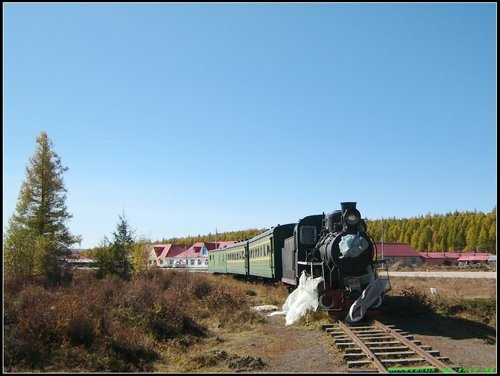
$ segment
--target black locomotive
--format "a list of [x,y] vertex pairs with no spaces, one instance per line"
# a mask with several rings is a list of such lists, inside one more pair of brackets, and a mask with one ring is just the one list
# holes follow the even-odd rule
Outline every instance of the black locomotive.
[[241,241],[222,249],[213,250],[209,254],[209,272],[239,275],[248,278],[260,278],[283,282],[292,290],[299,285],[300,278],[304,272],[311,278],[323,277],[317,287],[320,307],[333,313],[348,314],[346,320],[352,322],[360,320],[368,310],[380,307],[383,295],[387,291],[388,279],[381,279],[377,276],[375,243],[367,232],[366,224],[356,206],[356,202],[342,202],[341,209],[326,215],[322,214],[308,216],[295,223],[275,226],[252,239]]
[[282,281],[291,286],[295,286],[303,270],[313,277],[323,277],[323,282],[318,284],[319,305],[322,309],[343,314],[349,311],[348,321],[354,322],[362,318],[369,309],[373,310],[380,307],[384,294],[390,287],[388,279],[379,279],[377,272],[377,255],[374,241],[368,233],[366,224],[356,206],[356,202],[343,202],[340,209],[326,215],[314,215],[303,218],[296,225],[292,236],[285,239],[282,251]]

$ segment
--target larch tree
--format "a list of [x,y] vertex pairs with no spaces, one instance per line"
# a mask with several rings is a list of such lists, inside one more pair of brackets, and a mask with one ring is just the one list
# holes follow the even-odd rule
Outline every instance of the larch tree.
[[132,269],[132,276],[135,278],[145,276],[148,270],[148,261],[151,241],[142,237],[138,240],[132,245],[131,259]]
[[61,159],[53,149],[53,144],[44,131],[36,140],[36,149],[26,168],[26,176],[21,186],[15,211],[9,221],[4,237],[4,268],[6,272],[12,272],[28,276],[43,275],[51,282],[60,281],[62,268],[59,258],[69,252],[69,248],[74,244],[81,242],[81,237],[72,235],[65,224],[72,216],[68,211],[66,205],[66,191],[63,174],[69,169],[61,165]]

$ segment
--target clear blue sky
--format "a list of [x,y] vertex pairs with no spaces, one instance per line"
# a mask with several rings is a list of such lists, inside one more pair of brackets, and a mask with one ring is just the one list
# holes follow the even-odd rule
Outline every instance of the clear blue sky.
[[105,236],[111,239],[122,213],[136,233],[154,241],[166,238],[273,226],[293,222],[304,216],[337,210],[341,201],[356,201],[363,217],[374,219],[476,210],[488,213],[496,206],[497,110],[497,44],[496,3],[363,3],[3,3],[3,214],[4,230],[13,212],[30,157],[35,153],[36,137],[45,130],[66,167],[67,209],[74,216],[67,224],[72,233],[83,235],[82,248],[95,247]]

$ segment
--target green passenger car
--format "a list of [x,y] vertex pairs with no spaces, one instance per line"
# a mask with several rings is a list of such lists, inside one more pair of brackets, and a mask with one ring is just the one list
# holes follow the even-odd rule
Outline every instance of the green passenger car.
[[226,254],[226,247],[221,249],[217,249],[209,251],[208,256],[208,271],[214,273],[218,273],[225,274],[227,273]]
[[282,262],[281,255],[285,239],[293,235],[295,223],[284,225],[278,225],[261,234],[256,236],[248,241],[248,252],[249,276],[254,277],[258,277],[274,279],[281,279],[282,275]]
[[248,272],[249,268],[248,263],[248,241],[241,241],[224,248],[226,251],[226,272],[229,274],[234,274],[239,275],[248,276]]

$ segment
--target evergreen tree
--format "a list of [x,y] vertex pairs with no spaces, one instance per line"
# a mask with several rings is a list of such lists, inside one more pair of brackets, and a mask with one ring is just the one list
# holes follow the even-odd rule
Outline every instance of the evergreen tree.
[[131,228],[124,215],[119,216],[119,222],[116,230],[113,234],[114,241],[111,244],[106,238],[104,243],[97,252],[97,263],[98,269],[97,276],[102,277],[107,274],[114,274],[125,280],[129,280],[132,275],[132,256],[133,246],[135,242]]
[[60,157],[53,149],[53,144],[44,131],[36,140],[36,151],[29,160],[29,164],[26,168],[26,178],[22,183],[15,212],[10,219],[4,238],[4,266],[6,272],[14,272],[26,275],[44,275],[52,282],[57,281],[60,277],[61,268],[60,257],[68,253],[71,245],[81,242],[81,238],[71,234],[64,223],[73,216],[68,213],[65,202],[67,190],[64,185],[63,174],[68,168],[62,166]]

